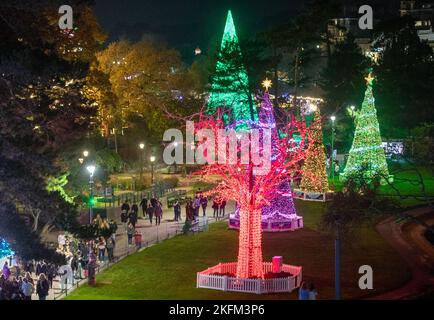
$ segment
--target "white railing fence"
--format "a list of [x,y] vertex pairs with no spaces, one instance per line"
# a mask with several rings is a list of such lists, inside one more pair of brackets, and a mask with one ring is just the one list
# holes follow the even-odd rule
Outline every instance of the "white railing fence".
[[[237,263],[219,263],[218,265],[209,268],[201,272],[197,273],[197,287],[226,291],[243,292],[261,294],[266,293],[291,292],[296,288],[300,286],[302,278],[302,267],[297,266],[285,265],[282,266],[282,271],[290,273],[292,276],[284,278],[258,279],[242,279],[228,276],[222,274],[235,274],[236,272]],[[272,271],[272,262],[264,262],[263,266],[264,274]]]

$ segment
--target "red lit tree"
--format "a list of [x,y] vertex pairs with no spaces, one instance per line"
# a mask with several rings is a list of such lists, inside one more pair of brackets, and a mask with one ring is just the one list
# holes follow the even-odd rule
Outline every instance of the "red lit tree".
[[[262,174],[254,173],[252,158],[256,155],[264,155],[267,151],[262,143],[255,143],[253,138],[249,146],[250,161],[246,164],[239,155],[234,163],[220,161],[220,155],[229,160],[228,150],[220,146],[217,138],[213,148],[219,160],[213,162],[208,152],[202,153],[208,161],[196,174],[203,175],[204,180],[214,181],[217,176],[220,182],[210,193],[226,199],[236,201],[240,208],[240,226],[238,259],[236,277],[241,278],[263,278],[263,270],[261,220],[261,208],[270,204],[271,200],[280,195],[279,185],[290,175],[299,174],[300,162],[304,159],[305,153],[303,149],[304,141],[295,141],[292,137],[296,133],[302,137],[306,136],[304,123],[296,120],[291,120],[282,131],[284,138],[273,141],[273,161],[270,160],[269,170],[265,169]],[[202,129],[207,129],[217,137],[219,129],[229,129],[222,120],[222,114],[218,112],[214,117],[201,114],[199,121],[195,123],[195,133]],[[258,129],[260,133],[260,141],[265,140],[265,129]],[[237,150],[238,155],[242,152],[242,143],[238,143]],[[251,135],[252,129],[242,131]],[[244,127],[255,127],[251,123]],[[239,124],[233,124],[234,129]],[[199,144],[205,143],[205,138]]]

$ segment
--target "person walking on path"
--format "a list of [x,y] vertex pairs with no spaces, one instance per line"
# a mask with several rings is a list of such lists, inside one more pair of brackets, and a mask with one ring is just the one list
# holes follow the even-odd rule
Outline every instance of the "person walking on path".
[[36,292],[39,298],[39,300],[46,300],[47,295],[48,297],[49,288],[49,284],[45,274],[41,273],[39,276],[39,281],[38,279],[37,285]]
[[198,194],[197,193],[194,199],[193,204],[194,215],[195,217],[199,216],[199,211],[201,204],[201,199],[200,199]]
[[108,238],[106,242],[106,247],[107,251],[108,259],[109,262],[113,262],[113,257],[114,247],[115,245],[113,237],[112,236]]
[[4,280],[8,280],[11,274],[10,269],[8,265],[8,262],[6,261],[3,266],[2,271],[2,273]]
[[222,199],[219,206],[220,211],[220,215],[223,217],[225,216],[225,212],[226,200],[224,199]]
[[137,211],[133,210],[131,210],[131,212],[129,216],[129,221],[135,228],[136,222],[137,224],[138,216]]
[[131,207],[131,213],[132,213],[134,212],[136,216],[137,217],[138,217],[138,213],[139,209],[137,203],[134,202],[132,206]]
[[155,208],[155,212],[154,212],[156,220],[154,221],[156,221],[156,225],[160,225],[163,212],[160,204],[156,204],[158,205]]
[[25,276],[21,285],[21,288],[20,288],[24,296],[24,300],[31,300],[31,297],[34,291],[34,287],[32,283],[31,284]]
[[219,205],[218,200],[219,199],[215,198],[214,197],[212,206],[213,212],[213,217],[215,218],[219,216]]
[[177,221],[180,219],[181,211],[181,204],[180,206],[179,201],[176,201],[173,208],[174,208],[174,220]]
[[124,209],[128,215],[129,214],[130,208],[130,204],[129,206],[128,200],[124,200],[126,201],[122,204],[121,208],[122,212]]
[[103,237],[100,237],[98,244],[98,260],[99,258],[100,262],[104,262],[105,261],[105,257],[106,243]]
[[203,216],[206,216],[206,210],[208,203],[208,198],[204,196],[202,196],[200,201],[201,203],[202,208],[203,212]]
[[148,200],[145,196],[141,201],[140,204],[139,204],[142,209],[143,218],[144,217],[145,217],[147,213]]
[[149,219],[150,221],[150,223],[152,226],[154,213],[155,210],[153,206],[149,203],[146,211]]
[[129,214],[130,208],[129,203],[128,205],[128,200],[127,200],[122,204],[121,209],[121,222],[123,223],[127,223],[128,221]]
[[186,205],[186,221],[193,221],[195,219],[194,214],[194,210],[193,206],[192,201],[188,201]]
[[134,227],[131,223],[129,223],[127,229],[128,245],[129,246],[133,245],[132,244],[132,239],[135,232],[135,228]]

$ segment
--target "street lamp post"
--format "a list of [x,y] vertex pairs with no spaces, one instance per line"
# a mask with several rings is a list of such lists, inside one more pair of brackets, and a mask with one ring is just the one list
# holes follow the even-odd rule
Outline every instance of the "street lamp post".
[[94,184],[93,177],[94,173],[96,168],[95,165],[89,165],[88,164],[87,169],[90,175],[89,180],[89,221],[90,225],[92,223],[93,215],[93,182]]
[[150,158],[151,166],[151,185],[155,184],[154,183],[154,163],[156,159],[155,156],[151,156]]
[[142,184],[143,174],[143,151],[145,147],[145,145],[144,143],[140,143],[139,145],[140,159],[140,171],[139,182],[140,180],[139,186],[143,185]]
[[333,182],[334,180],[334,144],[335,126],[334,127],[336,118],[334,115],[330,117],[330,118],[332,122],[332,128],[331,145],[331,163],[330,167],[331,171],[330,174]]

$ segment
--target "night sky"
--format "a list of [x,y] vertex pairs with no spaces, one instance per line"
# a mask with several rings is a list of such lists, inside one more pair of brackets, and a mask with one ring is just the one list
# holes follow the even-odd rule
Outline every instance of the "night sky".
[[134,41],[138,40],[145,34],[157,35],[159,39],[177,48],[185,55],[193,51],[198,44],[204,51],[221,37],[227,10],[231,8],[239,34],[248,35],[273,25],[287,21],[297,13],[304,0],[241,0],[237,1],[183,0],[96,0],[96,13],[102,26],[109,33],[110,41],[125,37]]

